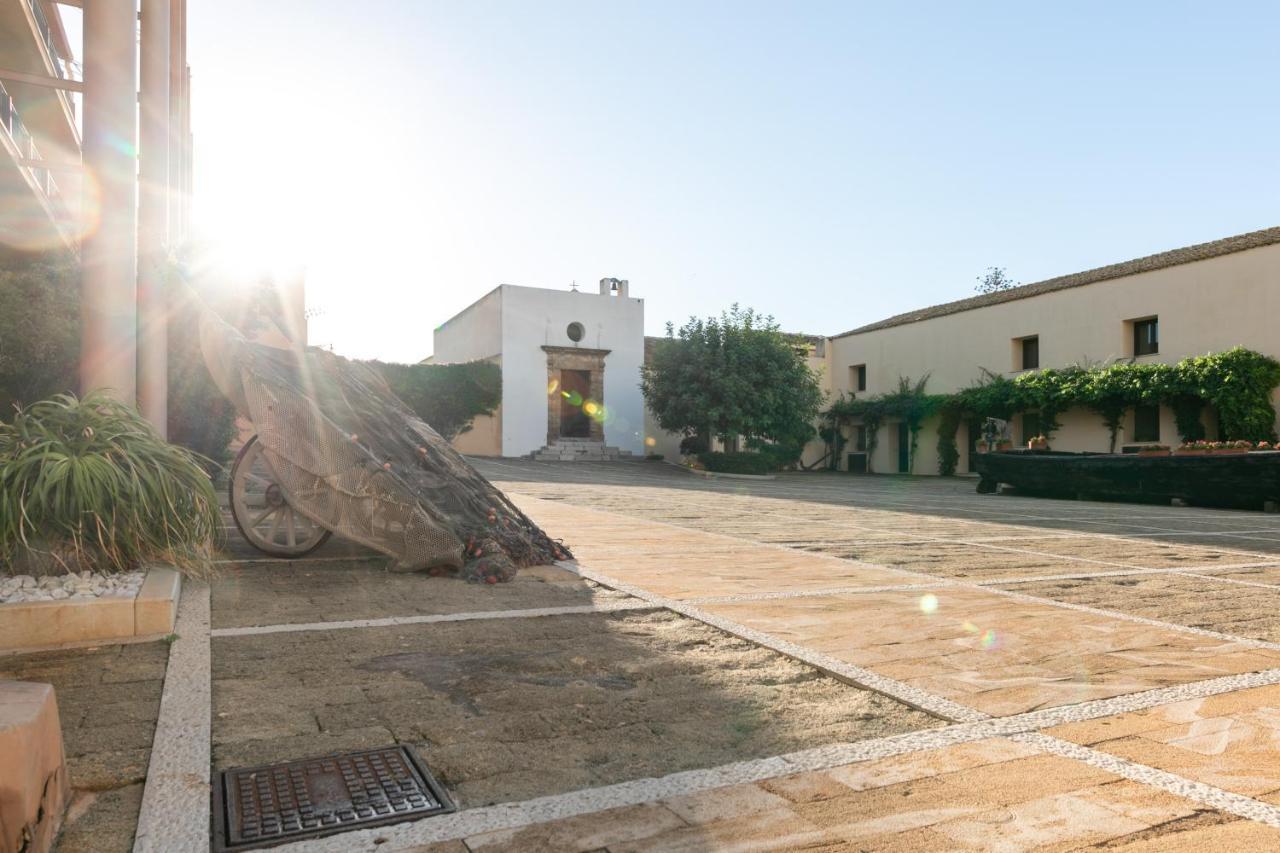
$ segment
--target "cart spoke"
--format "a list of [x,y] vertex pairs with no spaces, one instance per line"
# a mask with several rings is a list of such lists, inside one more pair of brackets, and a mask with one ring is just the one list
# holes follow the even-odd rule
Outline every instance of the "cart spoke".
[[244,474],[245,480],[261,487],[264,492],[273,483],[266,478],[247,471]]
[[260,514],[252,520],[249,526],[252,528],[256,528],[269,516],[278,511],[279,507],[271,507],[269,506]]
[[286,529],[287,543],[290,547],[296,547],[297,543],[296,537],[295,520],[295,514],[291,507],[287,511]]

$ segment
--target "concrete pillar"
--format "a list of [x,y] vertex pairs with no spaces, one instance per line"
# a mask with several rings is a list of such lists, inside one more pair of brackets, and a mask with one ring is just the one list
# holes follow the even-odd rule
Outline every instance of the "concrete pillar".
[[187,110],[186,93],[187,79],[186,56],[186,0],[170,0],[169,21],[169,79],[168,83],[169,105],[169,240],[172,247],[180,245],[185,235],[184,200],[187,184],[186,171],[189,165],[185,159]]
[[82,393],[106,388],[127,404],[136,404],[137,336],[136,265],[137,234],[136,207],[137,132],[136,128],[137,82],[136,8],[134,0],[90,0],[83,8],[84,54],[83,160],[90,183],[98,188],[98,222],[82,242],[82,350],[80,372]]
[[170,74],[170,0],[142,0],[141,18],[140,175],[138,218],[138,399],[140,411],[163,436],[167,435],[167,327],[168,303],[165,282],[165,272],[168,238],[169,173],[168,158],[171,139],[169,86]]

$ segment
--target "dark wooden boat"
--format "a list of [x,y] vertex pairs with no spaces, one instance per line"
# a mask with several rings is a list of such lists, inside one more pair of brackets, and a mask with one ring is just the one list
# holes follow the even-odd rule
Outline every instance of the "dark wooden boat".
[[1066,498],[1116,500],[1146,503],[1167,503],[1176,498],[1193,505],[1262,510],[1269,502],[1280,502],[1280,451],[1214,455],[1139,456],[1135,454],[1081,454],[1045,451],[1012,451],[976,455],[974,462],[979,477],[978,493],[994,493],[1003,484],[1023,494]]

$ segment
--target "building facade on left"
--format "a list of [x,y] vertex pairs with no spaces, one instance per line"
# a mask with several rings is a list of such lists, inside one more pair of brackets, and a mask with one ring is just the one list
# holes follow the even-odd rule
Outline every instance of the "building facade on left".
[[[186,54],[187,0],[0,0],[0,239],[0,257],[9,261],[44,251],[68,253],[80,263],[82,325],[80,391],[105,390],[138,407],[163,434],[167,410],[166,296],[163,269],[169,253],[187,234],[191,188],[190,75]],[[79,44],[68,35],[77,30],[64,15],[79,17]]]

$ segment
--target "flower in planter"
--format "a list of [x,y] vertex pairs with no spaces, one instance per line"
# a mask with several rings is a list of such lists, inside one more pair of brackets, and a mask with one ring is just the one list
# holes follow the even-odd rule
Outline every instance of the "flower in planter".
[[1259,441],[1256,447],[1257,450],[1261,451],[1274,449],[1272,444],[1267,441]]

